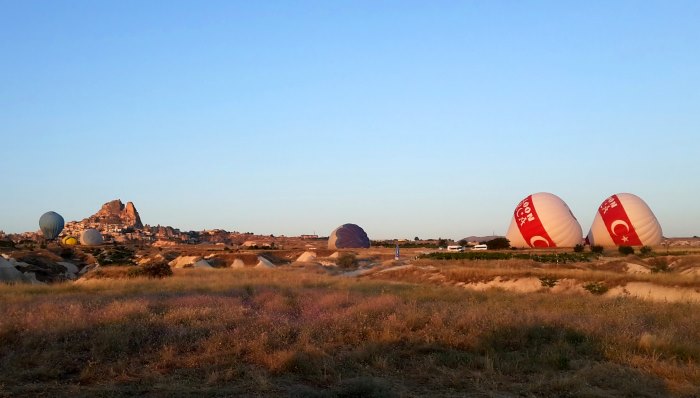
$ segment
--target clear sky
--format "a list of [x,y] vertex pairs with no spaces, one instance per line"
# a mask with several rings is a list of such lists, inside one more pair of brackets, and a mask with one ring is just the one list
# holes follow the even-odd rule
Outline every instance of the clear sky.
[[39,215],[53,209],[70,221],[87,217],[112,198],[134,202],[145,223],[175,226],[185,230],[218,228],[267,234],[328,233],[346,221],[361,224],[372,238],[461,237],[506,232],[513,209],[528,194],[547,190],[565,199],[587,233],[599,204],[612,193],[631,192],[641,196],[656,213],[666,236],[700,236],[700,1],[287,1],[0,1],[0,129],[1,165],[0,228],[6,232],[37,230]]

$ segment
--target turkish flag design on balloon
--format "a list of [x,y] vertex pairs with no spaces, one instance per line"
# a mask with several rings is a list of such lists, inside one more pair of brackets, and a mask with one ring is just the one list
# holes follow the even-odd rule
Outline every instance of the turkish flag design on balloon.
[[616,195],[612,195],[601,204],[598,211],[602,218],[605,226],[613,241],[617,245],[641,246],[642,244],[630,219],[621,203]]
[[572,247],[582,242],[582,233],[580,225],[564,201],[550,193],[542,192],[527,196],[515,208],[506,237],[510,242],[511,246],[523,248],[528,247],[534,248],[559,247]]
[[610,246],[628,246],[659,245],[663,239],[661,226],[652,211],[642,199],[635,195],[628,193],[618,193],[607,198],[599,207],[587,237],[591,245]]
[[532,202],[532,194],[519,203],[514,212],[514,217],[517,221],[517,225],[524,240],[532,247],[556,247],[556,245],[549,236],[542,223]]

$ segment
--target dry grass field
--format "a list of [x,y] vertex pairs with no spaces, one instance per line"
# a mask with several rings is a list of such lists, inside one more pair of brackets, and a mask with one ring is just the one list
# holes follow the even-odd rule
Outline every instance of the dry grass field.
[[[609,298],[592,295],[557,295],[544,291],[524,295],[500,290],[473,291],[450,285],[417,282],[407,273],[383,279],[330,276],[314,267],[285,267],[272,270],[244,269],[178,270],[173,277],[162,279],[102,279],[46,286],[0,286],[0,395],[7,396],[296,396],[300,397],[525,396],[647,397],[700,395],[700,305],[689,303],[656,303],[630,298]],[[487,272],[483,263],[471,270],[457,262],[449,262],[445,273],[457,279],[472,278]],[[525,272],[516,265],[509,272]]]

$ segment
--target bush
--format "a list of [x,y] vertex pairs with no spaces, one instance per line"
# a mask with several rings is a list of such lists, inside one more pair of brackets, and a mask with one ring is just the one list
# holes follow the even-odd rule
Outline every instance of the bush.
[[356,257],[354,254],[350,253],[344,253],[338,257],[336,264],[341,268],[345,269],[354,267],[356,264]]
[[597,295],[601,295],[608,291],[608,288],[604,283],[600,282],[592,282],[583,286],[586,290],[593,294]]
[[14,242],[10,241],[0,240],[0,248],[14,248],[15,246]]
[[666,259],[656,257],[658,258],[653,258],[648,261],[648,262],[651,267],[651,272],[654,273],[665,272],[669,272],[670,270],[669,266],[668,265]]
[[134,264],[134,251],[123,246],[115,246],[117,247],[102,249],[104,250],[96,249],[98,252],[95,256],[98,261],[101,265],[130,265]]
[[604,249],[603,246],[597,245],[592,245],[591,248],[591,252],[594,253],[600,254],[603,253]]
[[544,287],[551,288],[557,285],[558,280],[556,277],[550,276],[543,276],[539,278],[542,286]]
[[634,254],[634,252],[635,252],[633,247],[624,245],[622,245],[618,247],[619,254],[620,253],[626,255]]
[[161,261],[159,262],[148,263],[141,266],[145,275],[150,278],[161,278],[170,276],[174,275],[173,274],[172,270],[166,261]]
[[60,255],[61,257],[65,259],[72,258],[74,255],[74,250],[70,248],[62,248]]
[[127,272],[127,277],[139,277],[158,278],[162,278],[174,275],[169,265],[163,261],[159,262],[148,263],[143,265],[130,268]]
[[580,244],[576,244],[578,245],[575,245],[573,251],[579,253],[584,251],[584,245]]
[[652,253],[653,249],[649,246],[642,246],[640,250],[640,253],[643,255],[649,255]]

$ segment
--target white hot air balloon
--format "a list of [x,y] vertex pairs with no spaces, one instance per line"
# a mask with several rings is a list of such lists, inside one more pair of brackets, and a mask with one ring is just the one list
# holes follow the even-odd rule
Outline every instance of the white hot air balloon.
[[531,247],[535,248],[560,247],[571,247],[582,243],[582,228],[564,201],[557,196],[550,193],[541,192],[529,196],[522,200],[515,208],[506,237],[510,242],[511,246],[521,248]]
[[591,245],[609,246],[651,246],[660,244],[662,240],[662,229],[654,214],[645,202],[637,196],[629,193],[620,193],[608,197],[599,207],[588,235],[588,240]]
[[87,246],[92,246],[101,245],[104,241],[102,236],[98,230],[94,229],[86,229],[81,233],[80,240],[80,244]]

